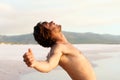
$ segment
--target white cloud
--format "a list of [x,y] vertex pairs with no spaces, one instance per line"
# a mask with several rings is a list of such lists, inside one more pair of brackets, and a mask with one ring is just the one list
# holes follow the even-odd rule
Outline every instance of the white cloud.
[[8,4],[2,3],[0,3],[0,12],[6,12],[13,11],[14,10],[12,6]]

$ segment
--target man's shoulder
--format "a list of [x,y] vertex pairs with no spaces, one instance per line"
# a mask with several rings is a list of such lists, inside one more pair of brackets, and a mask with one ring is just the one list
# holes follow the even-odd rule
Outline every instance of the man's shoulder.
[[63,44],[55,44],[55,45],[51,47],[50,53],[62,53],[63,49]]
[[66,45],[63,44],[56,44],[51,48],[57,49],[61,48]]
[[64,48],[71,45],[68,44],[70,43],[57,43],[59,44],[55,44],[54,47],[59,48]]
[[62,51],[66,48],[66,44],[56,44],[50,49],[58,51]]

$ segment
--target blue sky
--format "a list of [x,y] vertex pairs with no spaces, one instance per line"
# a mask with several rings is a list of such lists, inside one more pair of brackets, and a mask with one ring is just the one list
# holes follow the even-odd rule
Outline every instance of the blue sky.
[[0,34],[5,35],[15,35],[31,33],[33,32],[33,27],[38,23],[36,22],[45,21],[53,21],[57,23],[62,25],[62,30],[67,31],[84,33],[85,32],[92,32],[102,34],[107,34],[120,35],[120,1],[118,0],[0,0]]

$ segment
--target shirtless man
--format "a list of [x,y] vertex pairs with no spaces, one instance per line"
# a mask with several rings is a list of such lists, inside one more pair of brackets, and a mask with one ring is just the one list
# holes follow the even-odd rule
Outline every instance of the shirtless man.
[[43,72],[45,73],[50,71],[55,68],[59,65],[67,72],[72,79],[73,80],[96,80],[95,74],[91,65],[87,59],[83,56],[83,54],[70,43],[67,40],[64,36],[61,31],[61,25],[56,24],[52,21],[50,22],[45,22],[39,23],[34,27],[34,31],[33,34],[35,39],[38,43],[39,44],[44,47],[49,47],[51,48],[50,52],[47,57],[47,60],[45,61],[40,61],[36,60],[33,54],[31,49],[28,49],[28,52],[27,52],[23,55],[24,61],[27,65],[29,67],[31,67],[41,72]]

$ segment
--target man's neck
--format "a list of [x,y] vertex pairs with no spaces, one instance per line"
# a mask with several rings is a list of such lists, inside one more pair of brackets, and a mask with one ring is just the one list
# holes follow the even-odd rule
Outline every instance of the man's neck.
[[68,42],[64,35],[62,34],[64,33],[60,33],[57,37],[57,42],[55,43],[68,43]]

